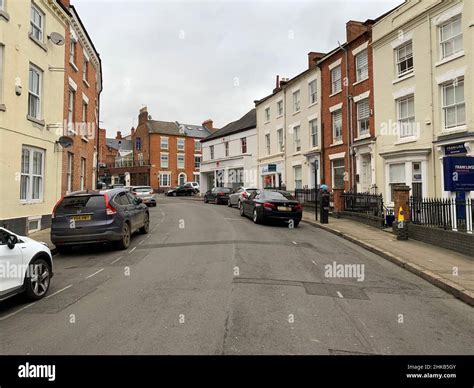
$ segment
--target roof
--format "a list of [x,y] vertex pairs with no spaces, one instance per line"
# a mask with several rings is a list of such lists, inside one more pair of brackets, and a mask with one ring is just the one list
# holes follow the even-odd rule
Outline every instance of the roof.
[[154,120],[148,120],[146,124],[150,133],[155,133],[172,135],[181,136],[183,135],[196,138],[204,138],[210,135],[211,132],[205,127],[197,125],[185,124],[174,122],[170,122]]
[[117,150],[127,151],[131,151],[133,147],[132,146],[132,141],[130,140],[122,139],[106,138],[106,145]]
[[256,127],[256,110],[257,109],[253,108],[243,116],[239,119],[228,124],[222,128],[213,133],[209,136],[205,138],[202,142],[205,142],[214,139],[223,137],[235,133],[254,128]]

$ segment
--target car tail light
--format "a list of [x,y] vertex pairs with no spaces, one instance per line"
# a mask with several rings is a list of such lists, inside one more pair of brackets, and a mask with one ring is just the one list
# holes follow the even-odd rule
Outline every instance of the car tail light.
[[242,195],[242,197],[247,199],[248,198],[248,194],[245,192],[243,192]]
[[109,198],[107,194],[108,193],[104,194],[106,210],[106,214],[109,215],[115,215],[117,212],[117,210],[113,207],[109,201]]
[[298,212],[303,210],[303,206],[301,204],[297,204],[293,206],[293,211],[298,211]]
[[64,197],[61,197],[61,198],[55,205],[53,209],[53,211],[51,217],[53,220],[55,217],[55,215],[57,208],[62,201]]
[[275,205],[269,202],[265,202],[264,204],[263,202],[263,207],[267,209],[275,209]]
[[223,192],[219,192],[218,191],[217,196],[223,196],[226,194]]

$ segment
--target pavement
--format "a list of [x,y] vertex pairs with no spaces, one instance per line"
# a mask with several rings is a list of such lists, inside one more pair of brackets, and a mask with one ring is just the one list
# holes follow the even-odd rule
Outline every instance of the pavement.
[[389,229],[383,230],[347,219],[330,217],[328,225],[315,221],[314,213],[304,212],[304,221],[312,225],[342,237],[394,263],[419,276],[470,305],[474,307],[474,256],[469,256],[414,240],[401,241],[396,239],[396,235]]
[[[201,354],[205,355],[280,354],[419,354],[474,354],[474,317],[472,307],[416,275],[347,239],[306,223],[292,229],[285,225],[256,225],[250,219],[241,217],[237,209],[178,198],[162,198],[156,208],[150,208],[152,230],[146,235],[134,235],[128,250],[120,251],[108,246],[81,247],[69,253],[54,255],[55,273],[48,296],[36,303],[25,303],[19,296],[0,303],[0,354]],[[355,271],[331,272],[334,265]]]

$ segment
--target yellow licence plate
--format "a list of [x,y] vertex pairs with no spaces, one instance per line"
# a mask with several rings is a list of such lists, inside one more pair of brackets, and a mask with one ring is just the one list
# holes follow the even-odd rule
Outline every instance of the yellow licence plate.
[[76,221],[90,221],[91,219],[91,215],[79,215],[75,216],[72,216],[72,220],[73,219]]

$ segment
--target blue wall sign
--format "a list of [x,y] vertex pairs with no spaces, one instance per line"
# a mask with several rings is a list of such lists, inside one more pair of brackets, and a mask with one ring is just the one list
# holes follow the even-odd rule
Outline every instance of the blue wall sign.
[[449,156],[443,158],[444,174],[444,190],[453,192],[458,191],[474,191],[474,157],[457,157]]
[[457,144],[446,145],[445,148],[445,155],[450,156],[448,155],[466,154],[467,152],[464,143],[459,143]]

